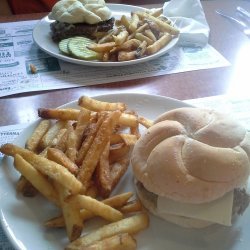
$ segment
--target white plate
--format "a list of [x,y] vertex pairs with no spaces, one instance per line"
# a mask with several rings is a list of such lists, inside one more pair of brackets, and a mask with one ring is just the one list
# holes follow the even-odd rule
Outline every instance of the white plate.
[[[4,157],[0,172],[0,208],[2,225],[8,237],[16,249],[23,250],[60,250],[64,248],[68,241],[64,230],[50,230],[43,228],[43,222],[52,217],[58,214],[57,210],[40,197],[30,198],[25,198],[15,192],[15,184],[19,176],[13,167],[11,157]],[[139,233],[136,237],[138,244],[138,250],[164,250],[166,249],[177,250],[249,250],[250,242],[250,209],[248,209],[243,216],[238,219],[232,227],[216,226],[212,226],[202,230],[183,229],[170,223],[164,221],[153,216],[150,216],[150,225],[148,229]],[[121,101],[127,103],[131,109],[135,110],[140,114],[151,119],[155,119],[160,114],[168,110],[189,105],[183,102],[168,98],[158,96],[139,94],[110,94],[96,97],[97,99],[107,101]],[[134,191],[132,172],[128,171],[114,192]],[[14,143],[23,146],[26,140],[29,136],[36,125],[38,121],[31,124],[17,139]],[[65,107],[76,107],[76,101],[65,105]],[[88,227],[93,226],[93,221],[90,221]]]
[[[176,37],[167,45],[162,49],[156,53],[152,55],[142,58],[134,60],[122,62],[109,62],[91,61],[81,60],[66,56],[61,53],[60,52],[56,43],[52,41],[50,33],[50,23],[54,22],[51,21],[47,16],[38,22],[33,31],[33,38],[36,44],[44,51],[52,56],[65,61],[77,64],[92,66],[121,66],[135,64],[145,62],[156,58],[164,54],[168,51],[173,47],[174,47],[178,40],[178,37]],[[114,4],[106,4],[111,10],[115,18],[119,18],[124,14],[128,16],[134,11],[145,10],[144,8],[130,5]]]

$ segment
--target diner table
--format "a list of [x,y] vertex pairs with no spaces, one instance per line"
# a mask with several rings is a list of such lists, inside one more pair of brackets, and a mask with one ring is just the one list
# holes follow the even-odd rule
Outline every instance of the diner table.
[[[235,10],[238,5],[250,10],[250,1],[238,0],[208,0],[206,1],[201,1],[210,29],[209,44],[214,47],[217,51],[229,61],[230,66],[224,67],[191,71],[180,73],[163,75],[159,76],[101,84],[67,89],[43,91],[17,94],[0,98],[0,126],[22,123],[27,123],[37,119],[37,109],[41,107],[53,108],[77,99],[82,95],[91,96],[110,93],[131,93],[129,92],[138,93],[151,94],[174,98],[182,100],[226,94],[231,94],[241,96],[250,95],[249,75],[250,55],[250,42],[248,37],[235,25],[228,20],[215,13],[215,9],[221,9],[230,14],[234,14]],[[37,13],[33,14],[4,16],[0,16],[0,22],[16,22],[24,20],[39,20],[48,13]],[[160,5],[148,5],[148,7],[158,6]]]

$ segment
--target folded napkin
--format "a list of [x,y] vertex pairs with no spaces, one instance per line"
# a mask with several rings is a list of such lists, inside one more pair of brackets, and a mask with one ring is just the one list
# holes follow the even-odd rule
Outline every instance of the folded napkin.
[[180,37],[177,45],[184,46],[204,46],[208,43],[209,33],[210,31],[200,0],[171,0],[170,2],[166,2],[163,7],[163,14],[171,19],[180,30]]

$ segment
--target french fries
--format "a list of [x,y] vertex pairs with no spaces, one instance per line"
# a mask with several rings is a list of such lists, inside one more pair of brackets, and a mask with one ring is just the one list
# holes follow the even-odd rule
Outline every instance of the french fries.
[[116,21],[114,29],[102,38],[101,38],[95,43],[88,46],[89,49],[99,53],[103,53],[103,57],[102,61],[106,62],[115,60],[119,62],[133,60],[154,54],[156,53],[169,43],[173,38],[179,34],[179,30],[173,25],[169,19],[162,15],[164,9],[160,8],[149,10],[144,11],[132,12],[130,17],[122,15],[120,19]]
[[135,250],[136,248],[136,242],[134,238],[130,235],[128,233],[124,233],[122,234],[118,234],[102,240],[98,241],[95,243],[89,246],[81,248],[83,250],[126,250]]
[[96,242],[115,235],[123,233],[135,234],[144,229],[148,227],[149,221],[148,215],[144,213],[141,213],[118,221],[104,226],[91,233],[90,233],[85,236],[81,237],[69,244],[66,248],[66,250],[74,250],[78,249],[80,250],[82,246],[83,247],[89,246],[94,243]]
[[[147,227],[149,217],[145,214],[139,200],[129,201],[133,193],[129,192],[112,196],[113,191],[128,168],[131,150],[140,136],[139,124],[147,128],[153,123],[146,118],[138,115],[135,111],[129,110],[126,104],[121,102],[109,103],[85,96],[78,99],[79,108],[65,109],[39,109],[38,114],[42,119],[28,138],[24,148],[13,144],[5,144],[0,147],[0,152],[14,158],[14,166],[21,176],[17,182],[17,191],[24,195],[32,197],[39,193],[43,195],[47,200],[57,206],[60,211],[58,216],[45,222],[44,226],[52,228],[65,228],[70,243],[66,249],[120,249],[136,249],[136,241],[131,235]],[[105,218],[106,223],[110,223],[82,237],[84,230],[85,221],[95,217]],[[136,213],[132,217],[128,217],[132,213]]]

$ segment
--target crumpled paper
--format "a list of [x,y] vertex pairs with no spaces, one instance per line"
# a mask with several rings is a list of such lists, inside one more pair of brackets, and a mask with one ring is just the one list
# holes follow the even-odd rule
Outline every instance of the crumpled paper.
[[170,2],[166,2],[163,7],[163,14],[171,19],[179,30],[180,30],[180,34],[179,38],[178,45],[183,46],[202,47],[207,45],[209,37],[210,29],[208,24],[206,20],[205,14],[201,4],[200,0],[171,0]]

